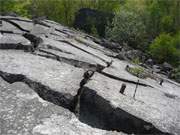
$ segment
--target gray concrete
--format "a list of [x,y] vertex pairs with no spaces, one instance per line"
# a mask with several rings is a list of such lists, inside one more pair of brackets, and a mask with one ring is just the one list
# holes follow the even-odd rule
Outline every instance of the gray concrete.
[[[180,84],[168,79],[164,76],[157,74],[153,74],[153,77],[148,77],[145,79],[141,79],[127,72],[124,68],[128,65],[134,67],[138,66],[134,65],[127,61],[121,61],[113,57],[116,53],[96,43],[84,33],[63,26],[53,21],[48,20],[44,20],[35,25],[29,19],[18,17],[0,16],[3,21],[0,31],[1,31],[0,38],[0,134],[5,135],[14,135],[18,134],[23,135],[46,135],[44,134],[53,135],[65,134],[70,135],[74,134],[91,135],[141,134],[172,134],[176,135],[180,134]],[[124,94],[119,93],[122,84],[127,85]],[[29,33],[34,36],[28,38],[22,35],[25,33]],[[162,86],[158,84],[161,79],[165,80]],[[88,75],[88,70],[93,70],[92,76]],[[133,98],[134,92],[137,86],[135,98]],[[42,42],[35,41],[40,38]],[[139,79],[139,85],[136,84]],[[147,72],[151,72],[149,69]]]
[[3,135],[40,135],[58,135],[62,134],[69,135],[123,135],[123,133],[112,132],[93,128],[79,121],[74,114],[67,110],[61,107],[48,102],[39,97],[38,94],[31,89],[23,83],[19,82],[13,84],[9,84],[0,77],[0,134]]

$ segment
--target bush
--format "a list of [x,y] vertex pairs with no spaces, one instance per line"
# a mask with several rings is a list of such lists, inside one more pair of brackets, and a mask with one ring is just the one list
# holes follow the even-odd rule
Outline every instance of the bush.
[[0,0],[0,13],[3,13],[12,12],[14,7],[15,1],[9,0]]
[[178,33],[174,36],[174,37],[172,41],[174,43],[172,43],[175,47],[176,49],[174,55],[175,53],[174,64],[180,66],[180,32]]
[[136,64],[137,65],[141,64],[140,63],[140,59],[138,58],[134,58],[133,60],[132,58],[132,63]]
[[174,69],[171,74],[170,77],[170,78],[175,80],[180,83],[180,65],[179,67]]
[[179,54],[179,49],[176,47],[179,42],[176,36],[174,37],[173,37],[168,34],[162,33],[164,34],[160,34],[153,42],[150,46],[150,52],[153,57],[160,63],[165,62],[165,61],[171,63],[173,65],[177,65],[180,57],[179,55],[180,53]]
[[172,16],[166,16],[162,17],[160,24],[161,28],[161,31],[164,32],[168,32],[169,33],[174,31],[173,26],[173,20]]
[[173,41],[174,46],[175,44],[176,50],[177,48],[180,52],[180,31],[174,36]]
[[143,78],[144,80],[147,76],[143,68],[141,67],[128,67],[130,68],[126,68],[126,71],[132,74],[133,75],[138,77],[139,78]]
[[142,19],[139,15],[134,12],[123,10],[117,14],[113,20],[112,25],[108,27],[106,31],[107,33],[107,37],[122,44],[122,43],[126,43],[131,46],[135,48],[140,48],[140,49],[144,48],[144,45],[146,41],[145,38],[146,33],[145,30],[145,26],[143,23]]
[[14,13],[18,15],[26,17],[30,17],[31,16],[28,12],[28,9],[30,4],[30,0],[0,0],[0,5],[1,3],[0,9],[0,13],[6,13],[4,14],[8,13],[6,14],[10,13]]

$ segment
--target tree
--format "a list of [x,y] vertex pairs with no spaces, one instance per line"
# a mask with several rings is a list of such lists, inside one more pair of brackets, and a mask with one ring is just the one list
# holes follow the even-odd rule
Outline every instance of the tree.
[[13,6],[14,8],[15,1],[9,0],[0,0],[0,13],[10,12],[13,11]]
[[178,60],[180,60],[180,50],[176,48],[179,43],[176,38],[177,38],[176,36],[174,37],[170,36],[170,34],[168,34],[162,33],[164,34],[160,34],[153,42],[150,46],[150,52],[154,58],[158,60],[158,62],[160,62],[161,63],[165,61],[175,65],[176,64],[178,64]]
[[112,25],[107,28],[107,37],[116,41],[120,43],[126,43],[129,45],[134,47],[135,48],[140,48],[142,49],[145,43],[145,38],[146,34],[145,30],[145,26],[142,21],[141,17],[137,14],[133,12],[125,10],[122,10],[117,14],[113,20],[113,21]]
[[179,29],[180,31],[180,1],[178,0],[149,0],[145,2],[146,6],[146,9],[148,13],[147,15],[148,17],[146,21],[147,29],[147,31],[150,35],[152,39],[159,35],[159,34],[163,32],[168,33],[176,33]]

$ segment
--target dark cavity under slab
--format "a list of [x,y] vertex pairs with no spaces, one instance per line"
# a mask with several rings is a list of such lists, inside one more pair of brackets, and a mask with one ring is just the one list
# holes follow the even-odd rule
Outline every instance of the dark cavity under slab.
[[97,95],[95,91],[86,87],[83,87],[81,91],[83,91],[80,97],[80,105],[79,120],[84,123],[86,123],[94,127],[106,130],[112,130],[121,131],[128,134],[160,134],[167,135],[170,133],[165,133],[161,131],[154,126],[150,123],[145,121],[144,120],[134,116],[131,114],[119,108],[113,108],[107,100],[102,97],[98,95]]
[[[6,81],[10,83],[21,82],[25,83],[26,84],[31,88],[43,99],[47,101],[63,107],[68,109],[71,111],[76,113],[74,109],[75,109],[77,105],[77,103],[79,108],[78,113],[78,118],[80,121],[89,125],[96,128],[112,131],[113,130],[119,131],[130,134],[168,134],[161,131],[153,126],[152,124],[145,121],[132,115],[125,111],[119,108],[113,108],[107,100],[100,96],[96,94],[97,93],[93,90],[83,86],[81,87],[80,88],[76,96],[74,97],[69,94],[57,92],[44,85],[39,82],[36,82],[30,79],[23,75],[19,74],[11,74],[4,72],[0,71],[0,77],[1,77]],[[78,97],[80,98],[75,98]],[[79,100],[78,102],[76,101]]]
[[30,45],[24,45],[20,43],[15,44],[11,43],[0,43],[0,49],[9,49],[22,50],[27,51],[31,50],[32,46]]
[[6,81],[7,82],[11,84],[17,82],[22,82],[26,84],[32,89],[43,99],[56,105],[61,106],[70,110],[71,111],[72,111],[74,104],[74,97],[71,95],[67,93],[64,93],[58,92],[52,89],[47,86],[46,86],[39,82],[34,81],[30,79],[23,75],[19,74],[11,74],[4,72],[0,71],[0,77]]

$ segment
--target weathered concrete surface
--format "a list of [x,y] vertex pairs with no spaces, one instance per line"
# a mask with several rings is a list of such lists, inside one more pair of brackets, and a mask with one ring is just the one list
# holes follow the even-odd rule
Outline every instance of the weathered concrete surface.
[[[35,24],[31,20],[18,17],[0,16],[0,20],[2,20],[2,26],[0,26],[0,95],[0,122],[1,126],[0,134],[7,135],[16,134],[25,135],[33,134],[35,135],[46,134],[50,135],[63,134],[71,135],[72,134],[92,134],[96,135],[107,134],[111,135],[127,133],[128,134],[180,134],[180,84],[167,79],[160,75],[155,74],[155,78],[140,79],[127,72],[124,68],[128,65],[135,67],[135,66],[126,61],[121,61],[113,57],[117,54],[110,50],[94,42],[92,38],[86,34],[63,26],[55,22],[48,20],[41,20]],[[124,95],[119,93],[122,83],[126,84]],[[139,80],[136,94],[134,100],[133,95],[137,84],[137,80]],[[159,79],[164,79],[163,86],[159,85]],[[90,69],[93,75],[88,75]],[[26,34],[32,34],[27,38]],[[115,130],[118,132],[110,132]]]
[[[6,75],[2,73],[7,73],[15,76],[16,79],[16,75],[21,75],[25,77],[21,80],[21,81],[26,83],[32,87],[34,87],[39,91],[38,87],[45,86],[47,90],[44,89],[44,93],[48,91],[57,92],[57,95],[59,92],[59,100],[63,106],[67,106],[69,109],[69,105],[71,105],[73,101],[74,96],[76,95],[79,88],[79,84],[83,77],[84,70],[79,68],[73,67],[70,65],[49,59],[48,59],[38,56],[33,55],[28,53],[24,53],[20,51],[14,51],[11,50],[7,51],[1,51],[0,56],[1,61],[0,66],[1,71],[0,76],[6,78]],[[35,86],[31,83],[37,83],[37,86]],[[20,80],[14,80],[16,81],[14,82],[18,81]],[[8,82],[8,78],[7,76],[7,80]]]
[[[142,128],[149,124],[141,121],[142,120],[151,123],[156,127],[162,131],[167,132],[179,134],[180,132],[180,125],[179,121],[180,113],[179,103],[180,99],[177,95],[173,98],[168,98],[170,97],[165,96],[165,93],[157,89],[143,86],[139,86],[135,99],[133,99],[133,95],[135,88],[135,84],[126,83],[125,95],[123,95],[119,92],[123,82],[118,81],[97,73],[93,75],[93,76],[89,82],[84,86],[82,95],[82,103],[87,102],[84,104],[91,106],[95,106],[99,109],[95,109],[93,113],[97,115],[102,115],[102,112],[106,112],[108,114],[104,114],[106,117],[106,123],[112,122],[113,124],[107,126],[113,126],[113,128],[121,130],[125,128],[121,125],[116,124],[121,122],[126,126],[129,132],[127,133],[159,133],[155,129],[148,131]],[[129,121],[130,116],[123,116],[118,114],[120,114],[119,110],[122,110],[126,112],[125,115],[133,114],[135,118]],[[104,120],[103,116],[98,118]],[[136,118],[142,119],[137,121]],[[133,122],[136,123],[133,126]],[[112,113],[114,116],[113,118]],[[129,126],[125,125],[128,124]]]
[[124,134],[122,133],[112,132],[93,128],[87,125],[82,123],[76,118],[74,114],[67,110],[61,107],[48,102],[40,98],[37,93],[36,93],[26,85],[24,83],[18,82],[13,84],[9,84],[0,77],[0,134],[3,135],[58,135],[62,134],[69,135],[111,135]]
[[4,35],[0,35],[0,42],[1,40],[0,45],[0,49],[12,49],[27,50],[31,48],[31,46],[30,41],[26,39],[20,35],[14,34],[2,34]]
[[[132,81],[137,82],[138,80],[142,83],[146,84],[153,87],[154,89],[158,89],[157,93],[159,91],[166,93],[168,93],[174,95],[178,95],[176,96],[180,97],[180,91],[179,93],[180,84],[177,83],[173,81],[167,79],[160,75],[154,73],[155,79],[149,78],[149,77],[145,79],[137,78],[139,77],[134,76],[128,72],[126,70],[126,66],[128,65],[132,67],[138,67],[126,61],[120,61],[116,59],[113,59],[113,63],[112,64],[109,68],[105,68],[103,71],[103,73],[106,73],[117,77],[118,78],[125,78]],[[162,77],[164,79],[163,86],[159,85],[159,82]]]
[[23,32],[16,27],[9,23],[8,22],[2,21],[2,26],[0,27],[0,31],[3,32],[4,31],[17,33],[21,33]]
[[[52,54],[55,49],[56,53],[55,54],[61,57],[64,57],[62,56],[66,55],[66,57],[70,59],[74,59],[79,61],[83,61],[91,64],[98,64],[103,66],[104,68],[106,65],[107,64],[100,59],[95,56],[94,56],[76,48],[65,42],[61,42],[55,41],[51,39],[43,38],[44,42],[44,44],[48,46],[48,48],[51,48],[51,50],[46,50],[52,52]],[[59,53],[63,52],[66,54],[61,54]],[[57,51],[60,50],[61,50],[61,52]]]

